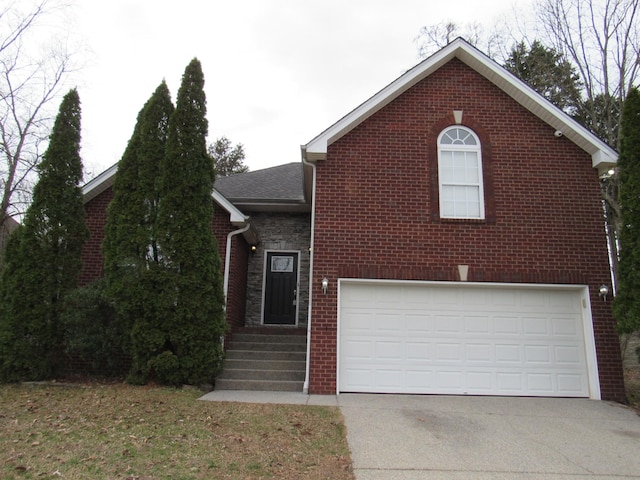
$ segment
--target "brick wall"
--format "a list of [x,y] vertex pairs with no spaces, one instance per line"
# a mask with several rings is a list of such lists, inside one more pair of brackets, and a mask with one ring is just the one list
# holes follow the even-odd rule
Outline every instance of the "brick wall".
[[113,190],[109,188],[85,204],[85,215],[87,226],[89,230],[89,237],[83,248],[82,255],[82,260],[83,266],[79,281],[82,286],[86,285],[102,277],[104,273],[104,269],[102,251],[102,246],[104,239],[104,231],[106,224],[107,212],[107,208],[113,197]]
[[[335,287],[338,278],[369,278],[458,281],[457,264],[469,265],[469,281],[488,282],[565,283],[588,285],[590,289],[602,396],[606,399],[624,400],[619,346],[609,303],[598,298],[598,285],[611,284],[597,172],[591,166],[591,157],[566,138],[555,138],[553,130],[460,61],[453,60],[330,146],[327,159],[317,164],[317,186],[314,265],[315,279],[327,276],[334,287],[327,295],[321,295],[319,282],[314,282],[310,391],[314,393],[335,393],[336,384],[337,293]],[[439,219],[436,139],[441,130],[454,123],[452,111],[463,110],[463,124],[474,130],[482,142],[486,219],[481,222]]]
[[[245,306],[245,298],[247,278],[247,259],[249,248],[244,238],[241,234],[232,236],[228,292],[227,297],[227,321],[231,328],[244,326]],[[217,205],[215,205],[214,217],[212,226],[218,245],[218,250],[221,260],[221,272],[224,273],[224,263],[226,259],[226,249],[227,235],[237,228],[229,223],[229,213]]]

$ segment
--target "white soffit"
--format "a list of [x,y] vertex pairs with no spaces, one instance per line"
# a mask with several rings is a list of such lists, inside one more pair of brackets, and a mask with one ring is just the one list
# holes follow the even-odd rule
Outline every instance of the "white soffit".
[[593,168],[605,169],[615,164],[618,153],[565,113],[544,98],[526,84],[461,38],[459,38],[408,71],[302,147],[303,157],[309,161],[325,160],[328,146],[340,138],[412,87],[453,59],[457,58],[486,78],[512,98],[555,130],[559,130],[569,139],[592,156]]

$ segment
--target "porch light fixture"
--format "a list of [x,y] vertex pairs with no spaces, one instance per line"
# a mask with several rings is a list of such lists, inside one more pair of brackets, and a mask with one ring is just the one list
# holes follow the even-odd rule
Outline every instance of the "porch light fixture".
[[604,284],[599,287],[599,296],[603,299],[601,300],[606,301],[609,291],[609,289],[607,285]]
[[322,290],[325,295],[327,294],[329,285],[329,281],[327,277],[324,277],[322,280],[321,284],[322,286]]
[[257,250],[257,246],[256,245],[252,245],[250,250],[251,250],[252,255],[253,254],[255,254]]

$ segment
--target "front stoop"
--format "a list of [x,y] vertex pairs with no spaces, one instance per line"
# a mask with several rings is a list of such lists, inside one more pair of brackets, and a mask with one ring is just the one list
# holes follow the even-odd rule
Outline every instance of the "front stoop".
[[227,349],[225,362],[223,370],[216,380],[215,390],[285,391],[294,392],[303,392],[306,369],[306,335],[282,333],[278,334],[269,329],[269,333],[234,333]]

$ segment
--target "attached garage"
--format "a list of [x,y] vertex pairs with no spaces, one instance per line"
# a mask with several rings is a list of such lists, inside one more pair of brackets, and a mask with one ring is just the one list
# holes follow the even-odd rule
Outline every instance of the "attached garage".
[[582,286],[358,280],[342,279],[339,284],[338,353],[338,392],[571,397],[600,398],[588,288]]

